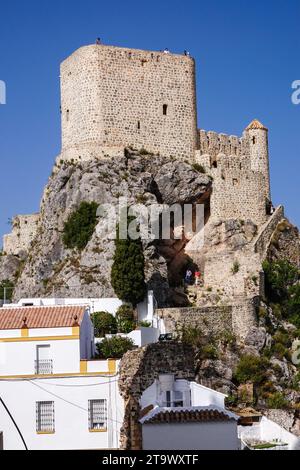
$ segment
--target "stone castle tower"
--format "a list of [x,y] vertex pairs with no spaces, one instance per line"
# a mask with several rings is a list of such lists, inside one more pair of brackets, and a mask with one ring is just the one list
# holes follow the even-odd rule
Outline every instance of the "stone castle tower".
[[62,153],[61,159],[85,159],[114,154],[125,147],[144,148],[148,151],[165,156],[173,155],[179,158],[191,160],[197,147],[197,127],[195,77],[195,62],[189,55],[176,55],[168,53],[152,52],[100,45],[90,45],[79,49],[63,62],[61,66]]

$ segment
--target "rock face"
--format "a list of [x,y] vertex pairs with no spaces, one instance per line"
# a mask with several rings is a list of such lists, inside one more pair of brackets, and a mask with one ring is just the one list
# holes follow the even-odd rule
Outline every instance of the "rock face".
[[298,228],[294,226],[286,219],[284,219],[278,225],[273,235],[268,252],[268,255],[271,260],[282,260],[284,259],[299,267],[300,267],[300,237]]
[[[127,150],[124,157],[118,157],[107,160],[96,160],[79,163],[62,162],[55,168],[43,195],[37,236],[33,242],[16,284],[15,298],[38,296],[77,297],[80,289],[80,297],[108,297],[114,295],[110,283],[110,274],[115,242],[98,230],[103,222],[99,219],[99,224],[91,240],[82,252],[66,249],[63,244],[62,237],[65,222],[82,201],[96,202],[100,205],[111,204],[118,209],[119,198],[127,198],[129,205],[140,203],[148,206],[154,203],[171,204],[195,203],[199,201],[208,199],[211,182],[209,177],[196,171],[188,164],[174,160],[151,155],[140,155],[138,152]],[[161,254],[155,241],[145,241],[144,250],[146,265],[146,277],[149,289],[153,289],[160,305],[164,306],[169,304],[168,260]]]
[[7,280],[14,281],[14,280],[17,275],[20,268],[21,260],[17,257],[10,255],[4,256],[4,255],[0,257],[0,282],[3,281]]

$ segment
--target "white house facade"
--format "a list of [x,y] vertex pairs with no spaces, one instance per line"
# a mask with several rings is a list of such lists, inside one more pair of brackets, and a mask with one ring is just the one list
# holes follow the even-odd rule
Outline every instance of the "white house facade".
[[93,360],[94,348],[94,336],[88,308],[84,306],[50,307],[29,307],[0,309],[0,399],[0,430],[2,434],[1,442],[4,450],[11,450],[28,448],[33,450],[84,449],[113,449],[119,447],[119,434],[123,418],[123,402],[118,391],[118,360]]

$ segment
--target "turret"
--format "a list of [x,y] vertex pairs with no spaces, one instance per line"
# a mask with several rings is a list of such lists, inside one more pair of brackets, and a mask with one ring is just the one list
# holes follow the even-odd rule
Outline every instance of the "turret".
[[248,134],[249,139],[250,151],[251,169],[257,172],[262,173],[266,180],[265,193],[266,198],[269,202],[271,198],[270,189],[269,159],[268,146],[268,130],[262,123],[257,120],[253,120],[246,129],[245,133]]

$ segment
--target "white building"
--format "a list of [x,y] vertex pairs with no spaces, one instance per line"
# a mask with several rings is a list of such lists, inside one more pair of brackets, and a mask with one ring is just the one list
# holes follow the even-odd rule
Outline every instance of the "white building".
[[[86,306],[48,307],[29,307],[0,309],[0,396],[3,401],[0,405],[0,430],[3,434],[3,446],[4,450],[15,449],[24,449],[25,445],[30,449],[112,449],[119,447],[119,432],[123,418],[123,402],[118,392],[117,373],[118,362],[114,360],[93,360],[94,346],[93,329],[88,310]],[[17,428],[13,423],[14,418]]]
[[300,450],[300,438],[291,433],[275,422],[250,408],[248,408],[237,413],[240,415],[240,420],[238,428],[238,431],[241,442],[242,449],[251,450]]
[[140,421],[142,425],[143,450],[240,450],[240,445],[237,428],[238,416],[225,409],[225,395],[203,386],[186,380],[175,380],[174,375],[161,375],[143,394],[140,401],[143,416]]

